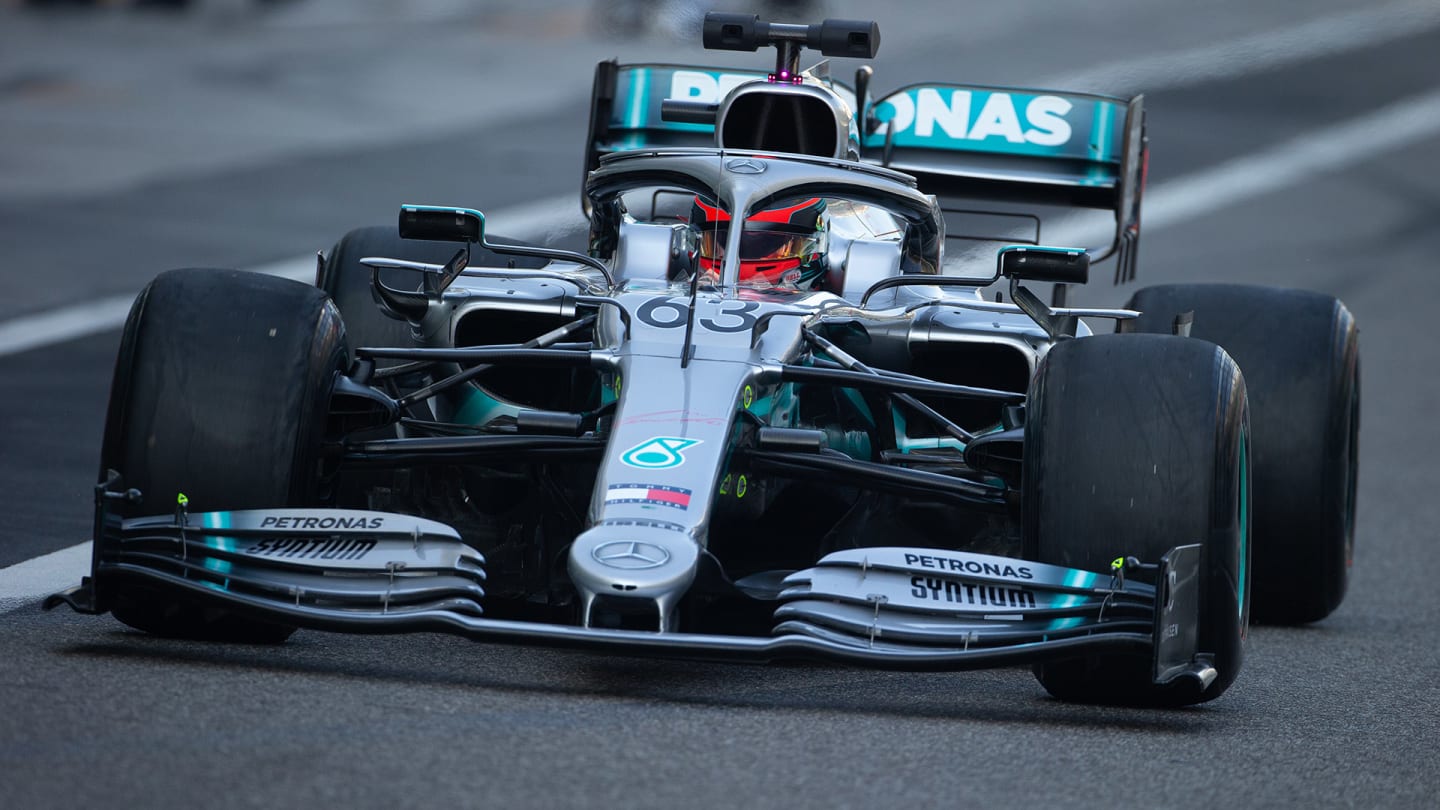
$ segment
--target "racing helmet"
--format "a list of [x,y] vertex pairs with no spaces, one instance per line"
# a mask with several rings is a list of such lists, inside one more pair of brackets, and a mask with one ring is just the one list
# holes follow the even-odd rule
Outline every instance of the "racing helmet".
[[[741,252],[739,282],[747,285],[807,288],[824,274],[824,259],[828,245],[828,224],[825,199],[809,198],[757,212],[746,220],[740,246]],[[692,208],[691,223],[699,232],[699,271],[717,274],[721,271],[732,218],[728,212],[697,197]]]

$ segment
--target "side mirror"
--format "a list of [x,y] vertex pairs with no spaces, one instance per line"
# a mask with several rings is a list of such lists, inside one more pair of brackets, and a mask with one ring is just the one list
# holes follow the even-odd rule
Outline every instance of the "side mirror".
[[472,243],[483,243],[484,229],[484,215],[478,210],[437,206],[405,205],[401,209],[399,219],[399,234],[401,238],[410,239]]
[[471,245],[478,245],[493,254],[546,258],[585,265],[599,272],[609,286],[615,285],[609,268],[597,258],[582,253],[506,241],[492,244],[485,240],[485,216],[479,210],[444,206],[406,205],[401,206],[398,227],[400,238],[409,239],[458,242],[466,244],[464,256],[458,256],[438,271],[446,285],[460,275],[469,263]]
[[1000,249],[998,253],[998,276],[1012,279],[1069,284],[1083,284],[1087,282],[1090,260],[1089,254],[1083,249],[1075,248],[1012,245]]

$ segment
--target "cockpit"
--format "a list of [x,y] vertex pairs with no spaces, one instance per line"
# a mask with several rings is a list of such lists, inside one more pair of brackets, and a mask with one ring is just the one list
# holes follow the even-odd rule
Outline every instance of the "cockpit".
[[896,173],[828,159],[716,150],[682,149],[629,153],[608,158],[586,186],[592,210],[591,253],[604,260],[611,259],[616,279],[686,282],[697,276],[701,286],[799,292],[825,290],[844,297],[882,278],[908,272],[933,273],[939,265],[944,226],[932,198],[916,192],[910,179]]

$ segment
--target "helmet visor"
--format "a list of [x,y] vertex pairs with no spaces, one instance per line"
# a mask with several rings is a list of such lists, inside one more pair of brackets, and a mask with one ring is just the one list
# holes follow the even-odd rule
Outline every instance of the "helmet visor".
[[[814,234],[802,235],[778,231],[756,230],[751,226],[741,236],[740,252],[742,261],[782,260],[803,258],[816,252],[816,239]],[[700,254],[707,259],[723,260],[725,246],[728,239],[728,227],[706,229],[701,235]]]

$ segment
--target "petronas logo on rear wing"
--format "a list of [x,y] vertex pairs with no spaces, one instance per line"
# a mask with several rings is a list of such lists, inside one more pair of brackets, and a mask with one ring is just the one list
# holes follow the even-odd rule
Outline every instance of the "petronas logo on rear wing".
[[[1122,163],[1128,106],[1125,100],[1103,96],[954,85],[915,85],[897,90],[871,104],[863,144],[870,159],[870,150],[883,150],[881,163],[896,162],[960,174],[983,170],[987,177],[1037,183],[1095,186],[1114,186]],[[991,155],[1033,159],[1023,164],[994,163],[984,157]],[[921,157],[926,152],[952,153],[951,158]],[[979,162],[974,165],[955,153],[971,153]]]
[[[980,142],[963,148],[990,148],[995,151],[1046,154],[1070,144],[1075,130],[1068,115],[1093,119],[1103,132],[1112,127],[1117,105],[1105,101],[1092,102],[1089,109],[1061,96],[931,87],[922,87],[891,95],[877,105],[874,113],[882,131],[892,129],[898,144],[939,146],[958,141]],[[1081,142],[1088,150],[1082,157],[1097,156],[1115,145],[1102,136],[1096,143]],[[1024,143],[1041,148],[1037,150],[1023,148]]]

